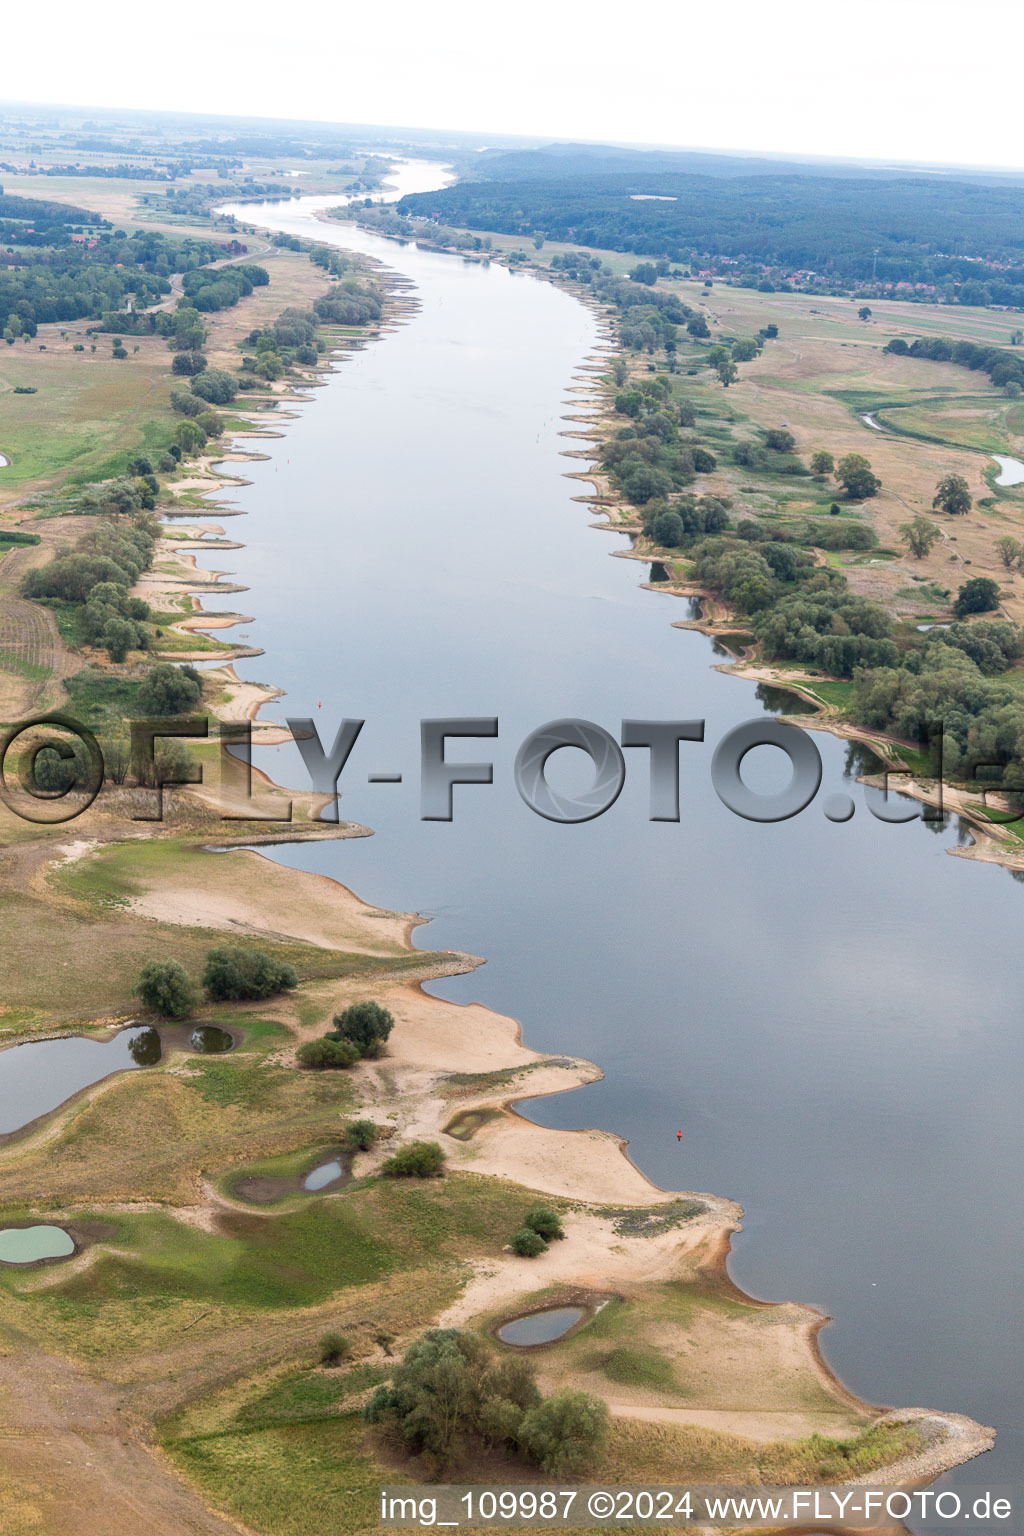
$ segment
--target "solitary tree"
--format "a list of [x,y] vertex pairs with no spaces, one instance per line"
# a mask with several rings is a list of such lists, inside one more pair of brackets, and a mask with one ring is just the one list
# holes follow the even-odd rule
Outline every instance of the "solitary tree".
[[869,306],[863,305],[858,310],[858,316],[863,322],[870,318],[872,312]]
[[1024,555],[1024,547],[1016,539],[1007,535],[996,541],[996,548],[1004,565],[1009,571],[1014,565],[1019,563]]
[[862,500],[875,496],[881,488],[881,481],[872,471],[869,461],[862,454],[850,453],[841,458],[836,467],[836,477],[843,486],[848,496],[852,499]]
[[940,530],[923,515],[918,515],[910,522],[901,524],[899,529],[902,541],[906,544],[911,554],[920,559],[927,555],[941,536]]
[[812,455],[810,463],[811,470],[814,475],[827,476],[833,474],[835,467],[835,461],[832,453],[825,450],[818,450]]
[[967,480],[959,474],[950,473],[943,477],[938,484],[932,504],[933,508],[940,508],[950,515],[960,515],[968,513],[973,503]]
[[727,358],[718,363],[716,370],[722,385],[726,388],[739,377],[739,372],[735,362]]
[[766,429],[765,440],[767,446],[774,451],[789,453],[794,450],[796,441],[792,432],[783,427]]
[[335,1016],[329,1038],[350,1043],[356,1048],[361,1056],[377,1056],[383,1053],[385,1044],[394,1026],[394,1017],[389,1011],[371,1000],[351,1005],[340,1014]]
[[971,614],[992,611],[998,609],[999,589],[997,583],[989,577],[974,577],[960,587],[954,608],[958,618],[965,618]]
[[187,1018],[193,1011],[196,1000],[195,990],[184,968],[176,961],[149,961],[143,967],[136,990],[145,1005],[163,1016],[173,1018]]

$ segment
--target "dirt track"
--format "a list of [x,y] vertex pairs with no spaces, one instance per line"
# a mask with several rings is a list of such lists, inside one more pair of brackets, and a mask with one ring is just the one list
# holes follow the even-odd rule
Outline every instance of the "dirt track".
[[102,1385],[60,1359],[42,1353],[20,1340],[5,1340],[0,1357],[0,1527],[9,1536],[110,1536],[115,1530],[135,1536],[236,1536],[247,1529],[213,1514],[144,1441],[117,1388]]

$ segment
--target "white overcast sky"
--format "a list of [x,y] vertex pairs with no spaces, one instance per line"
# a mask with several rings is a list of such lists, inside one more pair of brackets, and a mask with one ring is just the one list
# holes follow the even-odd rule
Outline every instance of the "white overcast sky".
[[433,0],[282,0],[172,7],[121,0],[50,0],[44,7],[8,0],[3,23],[3,55],[18,64],[5,73],[1,94],[21,100],[308,118],[572,138],[951,163],[1024,166],[1019,77],[1024,51],[1024,0],[614,0]]

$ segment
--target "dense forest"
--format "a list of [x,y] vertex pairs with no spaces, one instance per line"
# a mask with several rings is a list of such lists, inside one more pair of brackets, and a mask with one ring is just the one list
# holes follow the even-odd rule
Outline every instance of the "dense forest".
[[[926,283],[939,287],[966,281],[988,288],[991,303],[1024,303],[1024,187],[919,176],[853,178],[789,173],[723,176],[640,170],[514,180],[469,180],[438,191],[407,195],[397,206],[400,214],[432,218],[471,229],[536,236],[583,246],[633,252],[702,267],[722,259],[735,268],[777,268],[787,272],[814,272],[824,280]],[[970,302],[987,302],[979,292]]]
[[[0,322],[13,336],[34,335],[38,323],[96,318],[121,308],[129,297],[141,308],[170,293],[171,273],[191,273],[222,253],[213,241],[179,240],[157,233],[137,234],[129,237],[116,233],[100,235],[94,243],[49,247],[30,252],[5,251],[0,258]],[[197,307],[213,309],[237,301],[238,294],[223,270],[207,273],[197,286],[210,289],[206,296],[198,292],[192,301]]]
[[0,217],[9,233],[4,237],[9,240],[14,238],[16,230],[38,232],[46,230],[56,232],[70,226],[105,227],[105,222],[95,213],[72,205],[6,193],[0,185]]
[[[888,180],[903,172],[890,166],[880,168],[849,161],[762,157],[750,152],[729,154],[694,150],[643,150],[611,145],[558,142],[534,149],[482,151],[474,168],[474,179],[514,181],[614,174],[619,172],[644,173],[674,172],[719,177],[748,177],[756,175],[783,175],[859,179],[876,178]],[[1021,182],[1021,175],[1010,172],[996,176],[989,173],[965,174],[964,180]]]
[[[86,210],[39,200],[5,195],[0,190],[0,327],[6,340],[34,336],[39,323],[96,319],[121,310],[130,298],[135,311],[170,293],[170,276],[185,273],[183,287],[190,308],[207,312],[226,307],[269,280],[265,269],[250,264],[210,268],[208,264],[226,253],[213,239],[176,238],[157,231],[114,231]],[[71,233],[83,224],[90,233]]]

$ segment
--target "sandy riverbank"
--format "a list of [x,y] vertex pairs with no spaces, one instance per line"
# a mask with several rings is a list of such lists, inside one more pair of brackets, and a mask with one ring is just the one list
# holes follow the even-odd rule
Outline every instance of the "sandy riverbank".
[[[657,1189],[631,1161],[622,1140],[600,1130],[556,1131],[529,1123],[515,1111],[516,1101],[569,1090],[600,1077],[600,1069],[578,1058],[543,1058],[523,1044],[518,1024],[476,1004],[463,1007],[429,996],[418,983],[376,981],[331,984],[332,1004],[371,995],[393,1011],[397,1022],[386,1061],[360,1068],[367,1104],[402,1137],[440,1139],[453,1169],[521,1184],[525,1189],[576,1203],[577,1209],[566,1219],[567,1239],[535,1263],[509,1256],[475,1267],[458,1302],[444,1313],[442,1322],[472,1321],[496,1308],[510,1308],[537,1286],[597,1287],[639,1296],[653,1282],[704,1274],[725,1283],[729,1242],[742,1214],[737,1204],[714,1196]],[[293,935],[321,945],[374,952],[374,943],[411,952],[414,915],[380,913],[331,880],[284,869],[255,854],[232,853],[220,865],[228,877],[237,859],[248,860],[240,898],[230,892],[212,896],[205,875],[186,888],[152,882],[136,901],[139,914],[170,922]],[[772,1348],[782,1340],[788,1369],[817,1382],[838,1418],[817,1416],[820,1432],[867,1425],[881,1413],[850,1395],[821,1359],[816,1337],[827,1320],[810,1308],[791,1303],[773,1306]],[[992,1446],[992,1432],[979,1425],[962,1434],[955,1416],[929,1415],[937,1426],[930,1477]],[[694,1201],[700,1211],[655,1236],[622,1234],[607,1207],[648,1209]],[[756,1438],[809,1433],[807,1416],[753,1407],[748,1414],[733,1410],[733,1430]],[[466,1142],[449,1136],[445,1128],[457,1111],[468,1108],[492,1112]],[[568,392],[590,398],[605,358],[596,352],[583,363]],[[762,1342],[751,1341],[747,1358],[752,1382],[780,1365]],[[236,678],[227,708],[254,719],[267,697],[246,696]],[[665,1408],[639,1394],[633,1403],[615,1402],[615,1413],[641,1419]],[[190,489],[215,492],[227,483],[209,462]],[[692,1409],[686,1422],[720,1428],[722,1409]],[[322,1025],[301,1026],[290,1020],[297,1043],[320,1032]],[[218,454],[218,463],[245,461],[246,454]],[[601,314],[603,343],[611,340],[608,318]],[[744,1297],[753,1314],[763,1316],[763,1306]],[[473,957],[451,957],[464,970]],[[440,973],[425,960],[425,979]],[[587,424],[591,418],[574,414],[566,419]],[[590,400],[572,400],[573,412]]]

